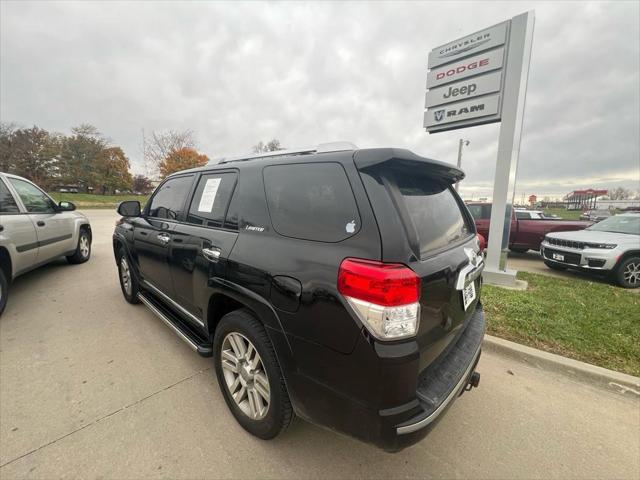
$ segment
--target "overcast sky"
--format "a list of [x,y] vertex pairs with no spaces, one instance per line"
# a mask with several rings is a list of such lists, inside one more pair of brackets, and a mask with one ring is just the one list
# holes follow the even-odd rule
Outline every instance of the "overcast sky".
[[0,7],[0,120],[66,133],[79,123],[91,123],[125,150],[135,171],[142,172],[142,130],[194,130],[200,150],[211,158],[247,152],[256,142],[276,137],[288,148],[346,139],[361,147],[382,146],[407,147],[422,155],[456,163],[458,138],[464,137],[472,142],[464,151],[463,169],[468,173],[461,192],[467,197],[491,195],[497,147],[498,124],[430,135],[422,128],[428,50],[533,8],[536,20],[524,129],[518,174],[517,199],[523,194],[558,195],[583,187],[640,189],[640,3],[635,1],[606,3],[554,2],[331,3],[79,2],[1,2]]

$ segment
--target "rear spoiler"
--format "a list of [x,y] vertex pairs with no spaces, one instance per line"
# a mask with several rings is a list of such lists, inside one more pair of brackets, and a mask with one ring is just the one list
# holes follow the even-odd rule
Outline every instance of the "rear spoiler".
[[436,176],[445,180],[452,184],[461,181],[465,176],[464,172],[458,168],[450,164],[419,156],[407,149],[387,148],[358,149],[354,154],[353,159],[358,170],[364,171],[387,164],[392,168],[403,171],[412,175],[416,175],[425,174],[431,176]]

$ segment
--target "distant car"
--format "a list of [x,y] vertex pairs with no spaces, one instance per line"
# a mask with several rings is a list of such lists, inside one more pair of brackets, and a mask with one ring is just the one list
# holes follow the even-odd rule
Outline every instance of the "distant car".
[[545,263],[549,268],[557,270],[578,269],[609,274],[619,285],[625,288],[640,288],[640,213],[626,213],[613,216],[591,226],[584,230],[568,232],[556,232],[547,234],[541,246],[541,253]]
[[0,172],[0,316],[6,306],[10,282],[18,276],[61,256],[65,256],[69,262],[74,264],[86,262],[90,258],[91,248],[91,229],[89,221],[84,215],[74,211],[76,206],[70,202],[57,203],[36,185],[24,178]]
[[580,215],[580,219],[594,222],[598,222],[603,220],[612,216],[611,210],[589,210]]
[[[587,222],[545,218],[540,210],[534,210],[514,209],[511,222],[509,243],[508,247],[512,252],[523,253],[530,249],[539,250],[540,245],[546,233],[558,231],[582,230],[593,223]],[[474,218],[477,230],[484,238],[488,239],[489,228],[492,204],[481,202],[468,202],[467,207]]]

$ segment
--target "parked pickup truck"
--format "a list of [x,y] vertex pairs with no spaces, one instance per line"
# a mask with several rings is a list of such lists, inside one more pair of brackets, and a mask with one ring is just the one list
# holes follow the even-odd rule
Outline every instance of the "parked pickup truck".
[[[556,232],[582,230],[594,223],[587,221],[572,221],[556,219],[546,219],[536,211],[520,210],[514,210],[512,217],[509,248],[513,252],[524,253],[530,249],[539,250],[545,235],[551,232]],[[475,221],[477,232],[483,236],[488,241],[489,228],[492,204],[488,203],[468,202],[467,206]]]

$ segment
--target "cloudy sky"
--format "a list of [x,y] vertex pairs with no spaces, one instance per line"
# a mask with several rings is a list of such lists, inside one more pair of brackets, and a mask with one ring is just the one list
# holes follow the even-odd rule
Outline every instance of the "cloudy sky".
[[407,147],[423,155],[455,163],[459,137],[472,142],[464,151],[463,167],[468,174],[461,192],[467,197],[491,195],[499,129],[497,124],[431,135],[422,129],[427,57],[430,49],[533,8],[536,21],[524,130],[518,174],[517,196],[532,194],[556,196],[581,187],[625,187],[640,191],[640,4],[636,1],[607,3],[555,2],[266,3],[146,2],[0,2],[0,121],[64,132],[81,123],[92,123],[127,152],[135,171],[143,171],[141,130],[190,129],[196,133],[199,149],[212,158],[246,152],[258,141],[277,137],[286,148],[347,139],[361,147],[382,146]]

